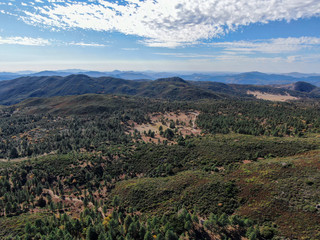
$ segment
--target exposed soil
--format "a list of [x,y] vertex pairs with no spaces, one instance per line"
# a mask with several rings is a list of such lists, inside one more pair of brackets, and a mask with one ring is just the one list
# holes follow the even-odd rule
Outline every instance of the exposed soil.
[[249,164],[253,162],[250,160],[243,160],[243,164]]
[[[172,141],[168,141],[167,139],[160,135],[160,131],[159,129],[161,125],[163,131],[170,127],[170,123],[173,122],[175,123],[175,127],[178,131],[178,133],[184,136],[191,135],[201,135],[201,129],[197,127],[195,123],[197,116],[201,113],[198,111],[191,111],[185,112],[177,111],[175,112],[157,113],[149,114],[150,119],[150,123],[142,124],[138,124],[132,121],[128,121],[129,128],[129,132],[133,134],[134,130],[140,132],[142,140],[146,142],[160,143],[166,140],[170,143],[175,143]],[[149,132],[149,130],[155,133],[154,137],[150,137],[145,134]]]

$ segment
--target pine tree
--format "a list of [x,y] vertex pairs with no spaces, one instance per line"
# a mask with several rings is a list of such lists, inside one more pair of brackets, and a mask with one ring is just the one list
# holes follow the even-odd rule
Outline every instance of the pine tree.
[[172,230],[168,230],[165,235],[165,240],[178,240],[177,236],[176,235]]
[[98,236],[95,230],[92,226],[89,226],[86,233],[86,240],[95,240],[99,237]]
[[151,233],[149,232],[151,231],[147,231],[144,237],[144,240],[153,240],[153,237]]

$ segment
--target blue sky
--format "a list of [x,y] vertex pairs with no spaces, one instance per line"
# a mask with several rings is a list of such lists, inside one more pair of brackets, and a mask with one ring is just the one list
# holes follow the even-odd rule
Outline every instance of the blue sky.
[[187,71],[232,71],[237,72],[256,71],[280,73],[293,72],[320,73],[320,0],[146,0],[121,0],[117,1],[97,0],[0,0],[0,71],[79,69],[106,71],[118,69],[122,70]]

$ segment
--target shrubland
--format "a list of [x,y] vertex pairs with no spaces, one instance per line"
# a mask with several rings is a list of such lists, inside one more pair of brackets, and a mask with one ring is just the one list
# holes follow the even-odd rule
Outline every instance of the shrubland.
[[[279,103],[256,100],[237,100],[231,99],[188,101],[172,101],[134,97],[90,94],[86,95],[31,99],[12,106],[0,108],[0,220],[1,226],[0,235],[2,239],[198,239],[316,239],[320,237],[319,220],[319,152],[320,110],[318,101]],[[187,111],[199,113],[194,121],[186,122],[163,118],[157,124],[158,133],[138,131],[138,126],[155,124],[151,118],[152,114],[176,116]],[[183,126],[196,129],[199,134],[186,134]]]

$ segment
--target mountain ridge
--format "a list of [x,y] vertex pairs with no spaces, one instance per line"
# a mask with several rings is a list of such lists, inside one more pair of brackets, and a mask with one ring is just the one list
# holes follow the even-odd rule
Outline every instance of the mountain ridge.
[[0,81],[13,79],[25,76],[60,76],[64,77],[73,74],[84,74],[93,77],[106,77],[106,76],[131,80],[155,80],[161,78],[179,77],[186,80],[193,81],[209,81],[227,83],[266,85],[281,84],[290,84],[295,82],[302,81],[310,83],[320,87],[320,74],[314,73],[309,74],[303,73],[289,73],[277,74],[273,73],[269,74],[256,71],[239,73],[229,72],[202,72],[196,73],[166,72],[138,71],[121,71],[117,70],[111,71],[90,71],[75,69],[73,70],[67,70],[32,72],[19,72],[15,73],[5,72],[0,72]]
[[83,74],[72,74],[65,77],[57,76],[41,76],[23,77],[11,80],[4,81],[0,81],[0,104],[5,105],[11,105],[32,97],[47,97],[73,95],[79,95],[91,93],[102,94],[109,94],[137,96],[173,100],[191,100],[210,99],[233,98],[253,98],[247,91],[257,91],[280,95],[290,95],[299,98],[320,98],[320,92],[319,88],[309,83],[303,82],[299,82],[287,85],[266,85],[230,84],[207,81],[188,81],[179,77],[163,78],[155,80],[147,80],[143,81],[133,80],[129,80],[111,77],[100,77],[96,78]]

